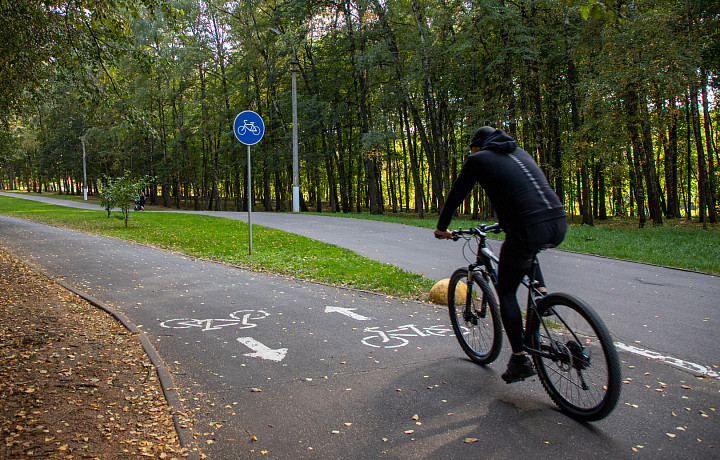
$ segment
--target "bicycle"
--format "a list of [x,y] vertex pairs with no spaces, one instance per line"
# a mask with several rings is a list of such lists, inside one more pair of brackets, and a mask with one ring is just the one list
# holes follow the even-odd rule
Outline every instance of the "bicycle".
[[260,128],[259,126],[255,126],[254,122],[246,120],[245,120],[243,125],[238,127],[237,131],[240,136],[241,136],[245,135],[248,131],[254,135],[258,135],[260,132]]
[[[528,290],[527,305],[525,313],[524,349],[531,357],[539,378],[546,392],[562,412],[579,421],[597,421],[609,415],[615,407],[620,396],[621,378],[619,358],[609,331],[600,318],[588,304],[576,297],[563,293],[545,294],[539,290],[539,284],[535,279],[539,265],[537,254],[533,257],[531,274],[523,279],[522,283]],[[448,284],[448,307],[453,330],[463,350],[472,361],[483,366],[492,363],[500,354],[503,334],[499,306],[490,284],[496,287],[498,258],[487,243],[487,233],[500,233],[499,223],[452,231],[454,242],[463,237],[467,242],[462,254],[473,239],[478,242],[475,261],[453,273]],[[461,282],[465,283],[464,289],[459,287]]]

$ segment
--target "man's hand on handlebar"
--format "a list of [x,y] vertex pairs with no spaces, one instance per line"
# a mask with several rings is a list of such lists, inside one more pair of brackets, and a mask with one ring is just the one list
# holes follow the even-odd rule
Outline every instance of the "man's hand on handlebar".
[[452,232],[445,230],[446,231],[441,231],[437,229],[434,232],[435,238],[440,239],[453,239],[453,235]]

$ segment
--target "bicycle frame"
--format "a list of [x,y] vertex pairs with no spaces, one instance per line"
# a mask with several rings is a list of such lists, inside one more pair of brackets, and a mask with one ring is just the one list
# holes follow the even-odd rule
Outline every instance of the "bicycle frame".
[[[487,231],[497,231],[499,227],[495,224],[490,226],[481,225],[480,227],[465,231],[459,230],[456,235],[467,234],[475,236],[478,241],[475,262],[468,265],[468,296],[472,296],[472,286],[471,277],[477,272],[493,285],[497,292],[498,273],[496,267],[499,263],[499,259],[487,245]],[[536,253],[532,260],[532,267],[530,273],[521,280],[521,284],[528,289],[526,309],[526,316],[531,314],[536,315],[543,328],[548,333],[547,326],[537,312],[537,300],[545,295],[539,291],[539,283],[536,279],[539,263]],[[524,347],[526,352],[533,355],[538,355],[548,359],[555,359],[551,353],[529,347],[528,333],[526,329]]]
[[460,230],[457,234],[466,233],[478,237],[478,248],[476,254],[476,261],[468,266],[468,276],[471,277],[474,272],[480,272],[485,279],[491,281],[494,287],[497,283],[497,271],[495,267],[499,262],[499,258],[488,248],[486,242],[487,234],[482,227],[465,231]]
[[[493,286],[497,289],[498,273],[496,267],[499,263],[499,259],[487,245],[486,241],[487,237],[484,226],[478,227],[480,228],[460,232],[471,234],[478,238],[478,245],[476,261],[468,266],[468,274],[470,277],[473,272],[480,272],[486,280],[490,281]],[[535,254],[532,261],[532,269],[530,275],[524,277],[520,283],[528,289],[528,304],[535,306],[535,299],[543,295],[539,290],[539,284],[535,279],[539,263]]]

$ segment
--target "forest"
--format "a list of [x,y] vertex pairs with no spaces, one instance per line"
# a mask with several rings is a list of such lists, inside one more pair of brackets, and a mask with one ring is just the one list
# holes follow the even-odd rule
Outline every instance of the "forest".
[[[256,111],[266,124],[263,140],[252,147],[251,172],[253,211],[291,211],[293,166],[292,76],[296,77],[300,203],[301,211],[386,214],[407,212],[421,217],[438,212],[468,152],[469,135],[483,124],[503,129],[537,160],[570,215],[586,225],[615,216],[633,217],[641,227],[677,218],[716,223],[720,196],[720,156],[718,149],[720,78],[720,2],[715,0],[507,0],[0,0],[0,189],[82,195],[85,176],[89,194],[99,194],[103,181],[126,174],[148,181],[148,203],[177,208],[248,211],[247,149],[233,136],[233,120],[242,110]],[[489,218],[493,208],[478,187],[459,210],[475,218]]]

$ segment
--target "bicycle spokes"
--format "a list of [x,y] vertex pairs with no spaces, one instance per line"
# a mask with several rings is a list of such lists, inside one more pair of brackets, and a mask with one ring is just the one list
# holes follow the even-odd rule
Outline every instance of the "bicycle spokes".
[[455,334],[461,346],[467,355],[475,362],[482,365],[491,363],[498,355],[502,342],[502,333],[499,312],[491,290],[483,278],[472,272],[469,278],[467,269],[460,269],[455,272],[451,278],[449,285],[449,312]]
[[589,390],[582,371],[590,367],[590,359],[586,354],[582,347],[575,341],[569,341],[566,343],[559,343],[555,341],[555,356],[559,364],[560,369],[564,372],[570,372],[574,369],[580,381],[580,387],[585,391]]
[[575,418],[588,421],[601,419],[610,413],[617,402],[619,394],[619,362],[610,336],[607,330],[594,312],[582,302],[565,295],[554,295],[551,299],[542,301],[538,307],[537,314],[530,317],[532,337],[530,341],[530,350],[543,385],[550,396],[562,410]]

